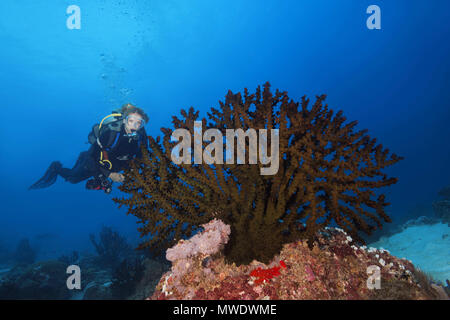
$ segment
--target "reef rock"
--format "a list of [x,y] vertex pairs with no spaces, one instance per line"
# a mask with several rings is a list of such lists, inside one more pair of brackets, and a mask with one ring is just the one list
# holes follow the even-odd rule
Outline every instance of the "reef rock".
[[329,228],[319,233],[311,250],[306,241],[298,241],[285,244],[280,253],[267,264],[254,260],[248,265],[227,264],[221,248],[228,242],[229,230],[220,220],[216,219],[206,225],[204,231],[187,240],[182,240],[172,248],[167,250],[167,259],[173,263],[171,269],[162,276],[153,294],[147,299],[156,300],[170,299],[259,300],[279,299],[286,300],[309,299],[444,299],[448,298],[442,287],[428,282],[428,278],[413,266],[411,261],[393,256],[386,250],[359,246],[341,229]]

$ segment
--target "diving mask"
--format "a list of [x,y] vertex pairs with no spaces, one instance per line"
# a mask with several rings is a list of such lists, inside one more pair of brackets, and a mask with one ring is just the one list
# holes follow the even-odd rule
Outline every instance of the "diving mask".
[[135,116],[137,115],[128,115],[125,119],[126,125],[127,123],[128,128],[132,129],[137,130],[141,129],[144,125],[144,120],[140,117]]

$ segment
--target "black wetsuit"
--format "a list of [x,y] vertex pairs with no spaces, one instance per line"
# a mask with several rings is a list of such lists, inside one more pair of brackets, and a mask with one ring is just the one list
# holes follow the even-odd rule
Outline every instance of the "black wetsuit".
[[[106,127],[101,130],[99,139],[101,146],[95,142],[87,151],[81,152],[75,164],[72,169],[64,168],[59,161],[54,161],[47,170],[43,177],[33,184],[29,189],[36,189],[45,188],[55,183],[58,175],[62,176],[65,180],[74,183],[78,183],[92,177],[99,183],[107,178],[111,172],[119,172],[127,168],[130,160],[141,156],[141,144],[148,148],[148,139],[144,128],[138,130],[135,137],[127,136],[123,124],[121,124],[120,131],[116,131]],[[105,160],[103,166],[100,162],[100,157],[103,150],[103,160],[108,159],[112,166],[110,167],[108,162]],[[98,180],[100,178],[104,179]]]

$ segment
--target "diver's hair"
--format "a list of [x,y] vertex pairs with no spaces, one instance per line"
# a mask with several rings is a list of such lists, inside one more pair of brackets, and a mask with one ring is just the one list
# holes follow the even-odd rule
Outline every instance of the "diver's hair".
[[149,119],[148,115],[144,112],[141,108],[137,107],[130,103],[125,103],[121,108],[121,112],[124,118],[130,114],[135,113],[139,114],[144,119],[145,123],[148,123]]

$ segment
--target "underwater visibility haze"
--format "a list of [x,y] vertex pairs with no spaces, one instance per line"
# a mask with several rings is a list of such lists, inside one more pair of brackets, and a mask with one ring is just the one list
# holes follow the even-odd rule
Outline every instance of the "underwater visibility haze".
[[[220,246],[226,261],[242,267],[236,273],[262,278],[262,269],[244,269],[255,259],[270,272],[271,282],[290,270],[286,244],[302,239],[309,245],[296,250],[299,256],[308,259],[317,245],[343,259],[353,256],[336,234],[328,241],[316,236],[327,227],[338,227],[360,245],[381,249],[377,257],[381,270],[389,260],[383,248],[395,257],[406,258],[405,267],[392,257],[392,264],[407,269],[410,262],[417,270],[411,271],[418,283],[429,283],[430,291],[387,298],[435,298],[447,289],[450,276],[450,48],[449,1],[386,1],[255,1],[95,0],[57,1],[5,0],[0,3],[0,97],[2,102],[0,177],[0,299],[158,299],[176,293],[178,298],[206,298],[208,290],[194,291],[177,285],[171,292],[166,290],[166,271],[184,278],[189,271],[180,271],[181,262],[206,267],[208,276],[219,263],[209,257]],[[224,165],[179,164],[170,159],[171,135],[176,128],[194,129],[194,121],[203,121],[203,129],[219,129],[225,136],[225,129],[280,129],[280,163],[274,175],[260,175],[261,163]],[[66,266],[73,264],[86,271],[81,290],[66,289]],[[202,241],[197,231],[217,232],[216,242],[200,253],[179,239]],[[315,298],[382,298],[382,294],[369,295],[355,288]],[[302,269],[309,284],[320,280],[324,270],[311,264]],[[255,289],[251,300],[273,295]],[[214,291],[214,298],[236,299],[219,291]],[[224,270],[216,275],[224,284],[228,279]],[[290,299],[312,298],[300,293]],[[48,277],[33,271],[37,265]],[[188,259],[200,254],[200,263]],[[96,132],[91,129],[104,120]]]

